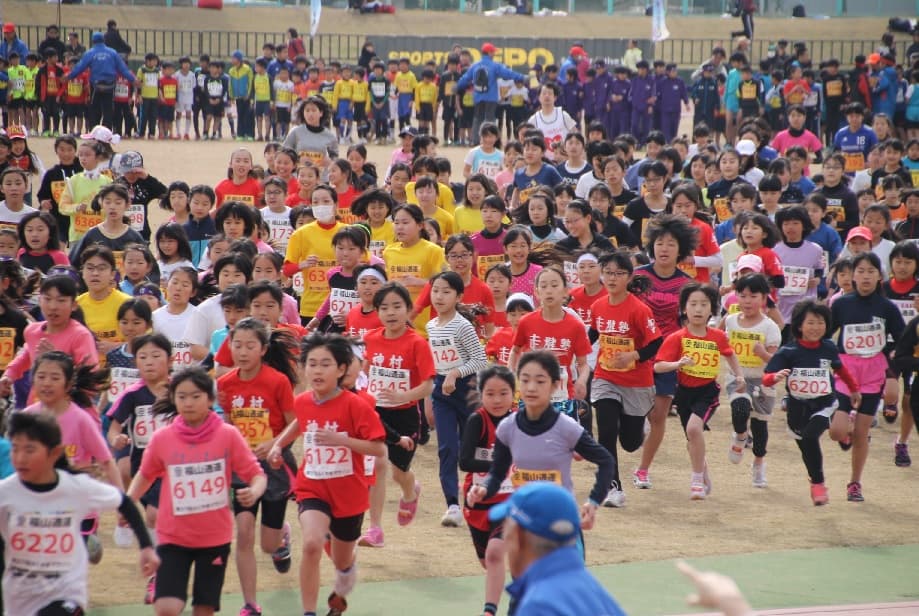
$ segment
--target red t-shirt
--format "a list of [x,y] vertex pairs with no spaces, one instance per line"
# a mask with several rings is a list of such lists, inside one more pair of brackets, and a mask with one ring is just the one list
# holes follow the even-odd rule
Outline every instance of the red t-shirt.
[[259,180],[255,178],[249,178],[241,184],[235,184],[232,179],[226,179],[217,184],[215,188],[215,193],[217,198],[216,205],[219,208],[225,201],[239,201],[244,203],[253,207],[261,207],[262,203],[263,192],[261,184]]
[[498,311],[496,309],[492,316],[494,324],[496,328],[501,328],[510,327],[510,324],[507,318],[507,313],[504,311]]
[[691,334],[686,328],[682,328],[666,337],[657,354],[656,361],[677,361],[684,355],[690,355],[695,361],[694,365],[681,367],[677,372],[677,379],[679,384],[688,387],[697,387],[709,384],[717,379],[719,373],[721,356],[728,356],[733,355],[733,350],[725,333],[721,330],[707,327],[705,336],[700,338]]
[[588,295],[584,286],[580,285],[570,290],[570,300],[567,307],[577,312],[582,321],[586,325],[590,325],[592,321],[591,308],[594,303],[602,298],[606,298],[608,295],[606,288],[601,286],[601,290],[596,294],[592,295]]
[[312,392],[303,393],[295,398],[295,406],[298,425],[303,435],[303,457],[296,479],[294,489],[297,500],[318,499],[330,505],[333,518],[344,518],[363,514],[369,507],[369,496],[365,475],[365,457],[344,446],[320,445],[314,443],[313,439],[317,430],[328,430],[343,433],[352,438],[373,441],[384,441],[385,431],[378,415],[366,400],[349,391],[343,391],[337,396],[320,404],[315,403]]
[[[385,330],[381,328],[368,333],[364,338],[365,348],[364,356],[369,365],[368,376],[368,393],[378,398],[379,392],[386,390],[406,392],[419,386],[425,381],[435,378],[436,372],[433,355],[427,341],[412,329],[407,329],[400,337],[393,339],[385,337]],[[403,405],[391,408],[398,409],[414,408],[416,402]]]
[[363,339],[366,334],[382,327],[377,311],[373,310],[368,313],[364,313],[361,305],[357,305],[346,315],[345,322],[345,329],[344,334],[352,338]]
[[[375,485],[376,481],[375,467],[376,463],[376,457],[374,456],[364,455],[364,475],[365,481],[368,487]],[[376,399],[364,390],[358,390],[353,392],[373,409],[376,405]]]
[[650,308],[639,299],[630,293],[622,303],[610,306],[608,296],[596,301],[591,307],[591,319],[590,326],[600,334],[597,362],[594,374],[596,378],[600,378],[624,387],[652,387],[654,382],[652,361],[636,362],[624,369],[616,369],[612,367],[612,360],[617,353],[636,351],[643,348],[662,336]]
[[162,98],[160,104],[170,107],[175,107],[177,99],[178,80],[174,77],[161,77],[159,80],[159,87],[162,93]]
[[[592,350],[584,325],[579,318],[566,311],[560,322],[549,322],[544,319],[541,310],[522,316],[512,343],[519,351],[544,350],[552,352],[558,359],[563,370],[561,387],[567,391],[567,399],[574,399],[573,381],[569,376],[575,357],[586,357]],[[553,396],[552,402],[561,401],[560,392],[556,392]]]
[[[214,361],[222,367],[231,367],[235,366],[230,347],[231,337],[228,335],[223,341],[214,357]],[[297,324],[282,323],[278,323],[276,329],[281,329],[289,332],[298,341],[307,335],[307,329]],[[299,357],[299,350],[294,352]]]
[[[754,251],[746,250],[740,254],[752,254],[760,257],[763,263],[763,275],[770,280],[774,277],[780,276],[784,277],[784,271],[782,268],[781,262],[777,254],[770,248],[764,246]],[[777,289],[772,289],[769,294],[773,301],[777,301]]]
[[[467,305],[480,304],[485,307],[488,313],[476,317],[477,331],[480,337],[484,337],[484,326],[488,323],[494,323],[495,307],[494,298],[489,287],[481,280],[473,276],[470,283],[465,287],[462,299],[462,303]],[[433,320],[437,315],[437,311],[432,307],[430,299],[431,283],[427,282],[415,302],[414,309],[420,313],[426,308],[430,308],[430,315]]]
[[299,196],[299,189],[292,194],[288,195],[285,200],[285,205],[290,207],[294,207],[302,205],[307,206],[311,205],[311,200],[308,198],[303,198]]
[[507,326],[496,330],[486,344],[485,350],[488,360],[503,366],[507,366],[510,354],[513,347],[513,343],[515,332],[512,327]]
[[[705,257],[719,254],[720,248],[715,238],[712,227],[701,220],[697,218],[693,217],[691,221],[691,225],[699,230],[699,243],[693,255],[697,256]],[[685,262],[678,265],[679,269],[683,271],[691,277],[700,282],[705,284],[710,282],[710,269],[707,267],[700,267]]]
[[346,224],[352,224],[360,219],[351,212],[351,203],[355,200],[359,193],[353,186],[349,185],[348,189],[344,192],[337,194],[337,213],[340,221]]
[[245,440],[252,448],[280,434],[286,425],[284,413],[293,413],[294,399],[292,385],[285,375],[263,364],[255,378],[247,381],[240,378],[239,369],[235,369],[217,379],[218,400],[228,422],[237,427]]

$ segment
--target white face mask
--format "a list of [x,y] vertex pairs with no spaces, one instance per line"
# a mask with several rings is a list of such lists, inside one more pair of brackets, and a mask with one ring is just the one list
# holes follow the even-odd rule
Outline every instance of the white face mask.
[[314,217],[320,222],[325,223],[333,222],[335,217],[335,207],[330,205],[313,205],[312,209]]

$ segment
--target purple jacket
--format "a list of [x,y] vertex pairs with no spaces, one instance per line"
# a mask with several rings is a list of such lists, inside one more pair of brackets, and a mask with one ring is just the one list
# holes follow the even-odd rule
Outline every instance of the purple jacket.
[[623,80],[618,79],[614,79],[610,88],[610,96],[615,95],[623,96],[623,99],[617,102],[611,102],[613,112],[621,113],[630,111],[630,97],[632,86],[631,82],[627,79]]
[[596,118],[598,114],[598,109],[596,93],[597,89],[595,80],[589,80],[583,86],[583,108],[586,117],[592,118]]
[[681,102],[688,105],[688,93],[684,81],[679,78],[671,78],[667,77],[658,84],[658,95],[660,103],[660,109],[664,112],[675,112],[681,110]]
[[609,72],[599,73],[599,71],[594,80],[596,87],[596,98],[598,109],[598,113],[607,113],[607,105],[611,102],[609,98],[612,85],[614,78]]
[[666,74],[662,75],[657,75],[656,73],[652,75],[654,79],[655,87],[658,97],[654,104],[655,108],[659,111],[661,107],[660,93],[663,85],[668,78]]
[[631,82],[630,101],[633,111],[641,113],[647,113],[649,108],[653,104],[648,102],[649,98],[656,96],[655,79],[651,74],[643,77],[637,75],[632,78]]
[[575,119],[584,107],[584,100],[585,92],[584,87],[577,82],[567,82],[561,85],[562,92],[559,103],[567,113]]

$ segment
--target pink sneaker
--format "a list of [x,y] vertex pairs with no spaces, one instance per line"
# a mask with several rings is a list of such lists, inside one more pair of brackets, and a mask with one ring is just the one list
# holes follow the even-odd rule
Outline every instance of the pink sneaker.
[[152,605],[154,601],[155,597],[155,586],[156,576],[154,575],[148,579],[145,592],[144,601],[144,605]]
[[649,475],[649,471],[646,469],[635,469],[633,476],[633,484],[637,487],[641,489],[650,489],[652,486],[651,481]]
[[384,536],[381,528],[372,526],[359,538],[358,545],[366,547],[376,548],[380,548],[384,547]]
[[397,514],[397,521],[400,526],[406,526],[414,520],[416,513],[421,491],[421,486],[416,480],[414,488],[415,500],[410,502],[405,502],[400,496],[399,507]]

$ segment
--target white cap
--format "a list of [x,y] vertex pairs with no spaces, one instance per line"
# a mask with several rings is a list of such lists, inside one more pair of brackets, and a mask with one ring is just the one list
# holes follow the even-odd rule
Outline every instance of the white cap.
[[506,307],[510,305],[515,302],[523,302],[529,306],[530,310],[534,310],[534,303],[532,298],[528,295],[522,292],[518,292],[513,294],[507,298]]
[[106,127],[101,125],[96,125],[90,132],[81,135],[81,139],[89,139],[111,144],[113,145],[119,143],[121,138]]
[[752,140],[744,139],[737,142],[735,149],[740,155],[747,156],[754,154],[756,151],[756,145]]

